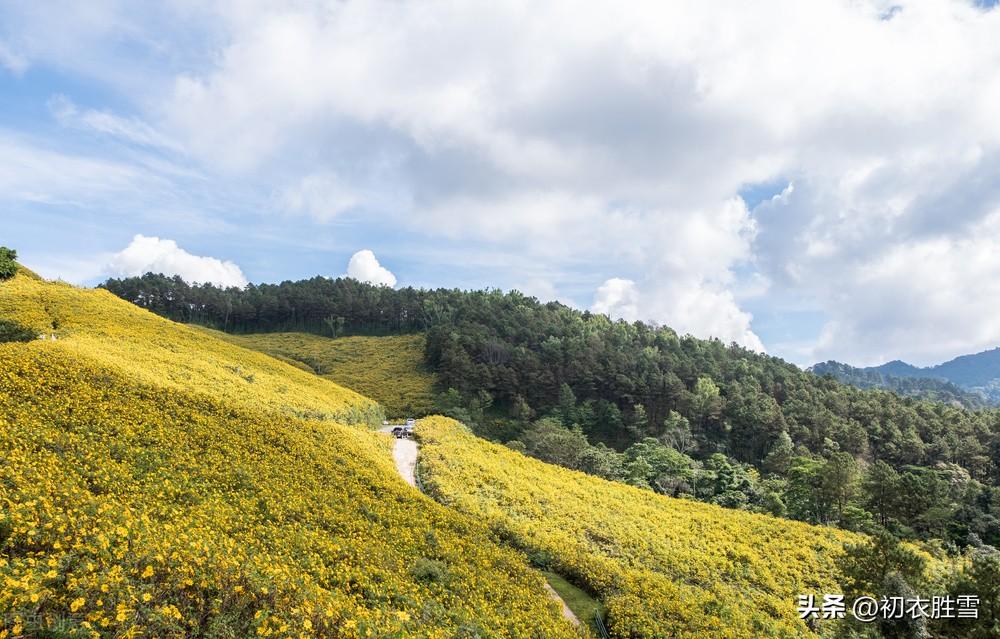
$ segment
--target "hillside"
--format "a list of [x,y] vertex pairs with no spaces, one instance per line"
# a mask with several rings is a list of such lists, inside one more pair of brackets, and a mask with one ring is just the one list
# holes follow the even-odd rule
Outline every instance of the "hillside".
[[0,284],[0,318],[13,322],[45,337],[49,348],[67,351],[101,365],[125,370],[138,380],[184,392],[210,392],[215,396],[244,407],[273,409],[296,416],[338,420],[347,423],[379,423],[383,414],[376,403],[352,391],[257,353],[206,336],[201,330],[174,323],[125,303],[103,290],[84,290],[65,284],[19,275],[13,279]]
[[398,480],[384,438],[365,429],[341,425],[335,418],[365,424],[380,415],[371,401],[306,372],[150,315],[104,293],[18,277],[0,284],[0,317],[59,338],[0,344],[0,596],[0,630],[5,636],[298,637],[575,637],[545,593],[541,576],[519,554],[496,545],[486,528],[423,497]]
[[425,337],[420,334],[388,336],[352,336],[331,338],[305,333],[275,333],[240,335],[233,335],[211,330],[213,335],[241,346],[268,354],[310,371],[379,402],[391,418],[418,417],[433,413],[435,376],[424,364]]
[[[1000,411],[966,410],[950,401],[926,401],[876,389],[860,389],[804,371],[785,361],[733,345],[680,335],[668,327],[619,321],[556,303],[544,303],[515,291],[393,288],[369,285],[347,278],[323,278],[223,289],[209,285],[190,286],[178,278],[150,275],[105,282],[107,290],[164,316],[239,333],[264,333],[283,330],[369,335],[426,333],[425,363],[444,392],[438,398],[438,411],[469,425],[480,436],[518,446],[538,458],[606,478],[726,506],[863,531],[886,528],[902,539],[938,539],[964,548],[972,533],[988,544],[1000,544],[1000,466],[994,453],[1000,440]],[[882,499],[880,485],[898,486],[900,495],[921,494],[921,500]]]
[[833,567],[844,543],[859,540],[854,534],[671,498],[548,465],[472,436],[459,424],[443,417],[422,420],[418,429],[421,448],[419,470],[428,492],[445,504],[483,520],[499,534],[527,550],[540,563],[552,567],[599,595],[608,608],[609,628],[613,636],[638,638],[767,637],[800,637],[813,636],[797,618],[795,604],[798,593],[838,592]]

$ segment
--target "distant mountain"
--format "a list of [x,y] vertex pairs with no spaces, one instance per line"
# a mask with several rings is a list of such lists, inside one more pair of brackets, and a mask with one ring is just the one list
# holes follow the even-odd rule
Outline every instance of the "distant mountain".
[[961,356],[938,365],[927,367],[917,367],[899,360],[895,360],[879,366],[859,368],[833,361],[815,365],[808,370],[820,375],[829,374],[843,382],[863,388],[882,388],[894,391],[902,395],[956,402],[969,407],[980,407],[984,405],[1000,405],[1000,347],[979,353]]
[[945,378],[960,386],[972,388],[985,387],[1000,381],[1000,347],[976,354],[961,356],[930,369],[934,375]]
[[808,370],[818,375],[829,375],[841,382],[863,389],[882,389],[892,391],[901,396],[949,403],[971,409],[984,408],[990,404],[983,394],[967,391],[948,381],[938,378],[888,374],[887,370],[906,370],[901,367],[921,370],[901,362],[892,362],[881,367],[858,368],[835,361],[829,361],[812,366]]
[[877,372],[881,374],[897,377],[929,377],[922,369],[899,360],[894,360],[877,367],[871,367],[857,370]]

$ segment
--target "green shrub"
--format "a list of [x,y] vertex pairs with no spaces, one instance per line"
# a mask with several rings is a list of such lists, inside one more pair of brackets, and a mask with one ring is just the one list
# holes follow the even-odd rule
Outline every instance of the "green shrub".
[[448,578],[448,570],[446,565],[442,562],[425,558],[418,558],[411,569],[410,574],[415,580],[424,582],[437,583],[442,583]]
[[16,322],[4,319],[0,319],[0,343],[9,342],[28,342],[34,340],[36,337],[35,331],[21,325]]
[[0,280],[4,280],[12,278],[17,272],[18,268],[16,261],[17,255],[15,250],[0,246]]

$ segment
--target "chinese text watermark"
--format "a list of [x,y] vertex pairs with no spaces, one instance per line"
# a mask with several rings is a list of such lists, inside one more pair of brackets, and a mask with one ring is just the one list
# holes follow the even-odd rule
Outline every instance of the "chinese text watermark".
[[979,597],[971,595],[920,597],[884,597],[880,599],[867,596],[857,597],[849,606],[843,594],[825,594],[818,597],[812,594],[798,596],[798,612],[800,619],[837,619],[846,617],[848,609],[855,618],[862,622],[873,622],[879,619],[925,618],[930,619],[978,619]]

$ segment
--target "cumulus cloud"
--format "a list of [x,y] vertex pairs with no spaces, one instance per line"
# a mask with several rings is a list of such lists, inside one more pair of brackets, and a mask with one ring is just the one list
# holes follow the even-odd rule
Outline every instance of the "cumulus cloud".
[[139,276],[149,272],[177,275],[189,283],[210,283],[222,286],[245,287],[248,281],[239,267],[231,261],[223,261],[216,258],[192,255],[178,246],[175,241],[156,237],[148,237],[136,234],[128,247],[113,255],[108,262],[105,270],[108,275],[120,277]]
[[880,363],[893,358],[902,344],[906,344],[909,360],[922,365],[937,363],[957,352],[974,352],[996,347],[1000,330],[1000,215],[998,211],[960,237],[932,237],[901,244],[854,267],[840,279],[846,285],[842,291],[829,291],[833,299],[846,305],[842,312],[832,312],[813,354],[816,361],[844,354],[864,364]]
[[395,287],[397,280],[395,275],[379,263],[373,251],[365,249],[357,252],[350,259],[347,270],[347,276],[358,280],[381,286]]
[[751,315],[739,309],[731,293],[702,281],[689,284],[677,283],[650,286],[647,291],[642,291],[635,281],[622,278],[610,278],[597,288],[591,308],[593,312],[608,315],[614,319],[623,319],[627,321],[668,319],[667,324],[681,334],[696,334],[706,337],[715,337],[727,342],[734,342],[762,353],[765,349],[761,341],[751,328]]
[[751,327],[752,315],[741,309],[729,290],[707,282],[682,285],[657,291],[654,304],[655,316],[668,318],[668,324],[681,334],[688,334],[717,338],[727,343],[734,342],[752,350],[764,352],[766,347]]
[[595,313],[608,315],[616,319],[620,318],[630,322],[639,319],[639,295],[634,281],[621,278],[611,278],[604,282],[596,291],[591,309]]

